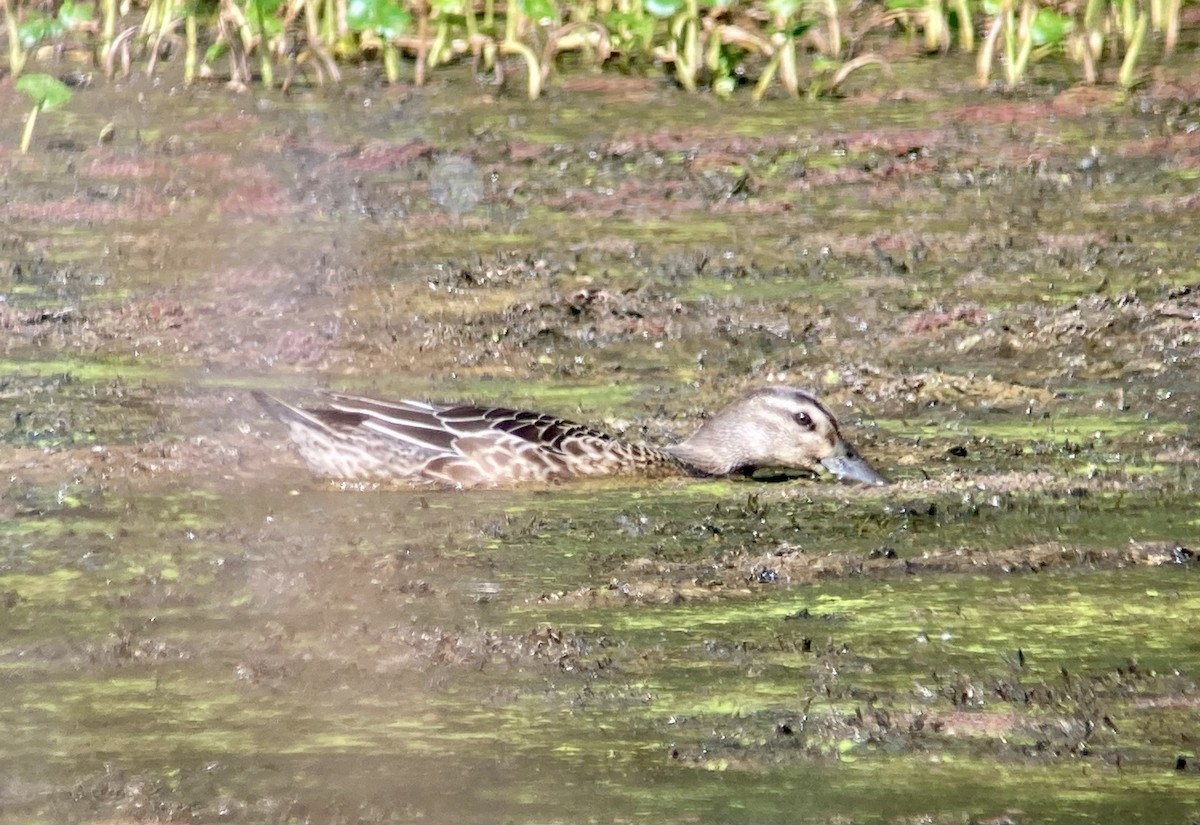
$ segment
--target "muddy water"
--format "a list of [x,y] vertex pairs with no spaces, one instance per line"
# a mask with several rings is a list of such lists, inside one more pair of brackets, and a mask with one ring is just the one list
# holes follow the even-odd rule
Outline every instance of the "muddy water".
[[[850,821],[1189,822],[1200,816],[1197,770],[1197,429],[1196,109],[1168,74],[1130,99],[1047,87],[1020,101],[953,89],[930,101],[927,76],[900,74],[888,99],[731,108],[642,79],[571,80],[534,107],[458,77],[422,91],[363,87],[288,97],[130,83],[79,91],[68,113],[46,115],[31,155],[15,155],[16,123],[4,125],[0,412],[0,680],[0,819],[183,821]],[[519,491],[343,490],[311,480],[246,391],[262,387],[300,398],[313,386],[532,405],[655,442],[678,437],[744,388],[775,380],[817,388],[838,411],[854,444],[898,484],[871,491],[819,481],[616,480]],[[93,145],[108,121],[118,128],[113,145]]]

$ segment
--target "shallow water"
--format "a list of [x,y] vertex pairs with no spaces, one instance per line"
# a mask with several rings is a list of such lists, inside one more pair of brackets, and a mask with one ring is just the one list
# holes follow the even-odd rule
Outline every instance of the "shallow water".
[[[141,88],[139,82],[85,90],[27,158],[4,152],[0,412],[13,425],[0,436],[0,634],[1,820],[478,821],[1092,821],[1186,822],[1200,816],[1194,743],[1196,679],[1196,322],[1200,311],[1189,155],[1196,142],[1175,102],[1151,96],[1077,107],[1069,93],[1017,101],[959,92],[935,103],[724,106],[642,80],[529,104],[469,85],[284,97]],[[345,490],[311,480],[246,391],[331,386],[398,396],[470,398],[543,408],[654,442],[678,437],[746,387],[774,380],[815,387],[834,405],[853,444],[899,483],[870,491],[821,481],[614,480],[519,491]],[[118,140],[92,149],[92,135],[115,118]]]

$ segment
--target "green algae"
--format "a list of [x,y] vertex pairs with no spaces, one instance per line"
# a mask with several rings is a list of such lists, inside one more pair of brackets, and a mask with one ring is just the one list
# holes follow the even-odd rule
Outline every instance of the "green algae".
[[56,570],[41,574],[7,574],[0,577],[0,588],[16,593],[19,599],[26,601],[61,600],[83,577],[82,572],[77,570]]
[[145,381],[162,382],[172,374],[164,367],[151,365],[140,359],[51,358],[27,359],[0,359],[0,369],[13,380],[53,379],[73,384],[89,384],[95,386],[104,386],[113,381]]

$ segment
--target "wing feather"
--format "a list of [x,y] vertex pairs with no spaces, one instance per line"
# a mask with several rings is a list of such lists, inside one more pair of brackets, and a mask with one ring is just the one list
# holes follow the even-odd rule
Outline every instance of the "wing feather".
[[443,409],[430,404],[408,400],[391,402],[357,396],[335,393],[330,395],[330,404],[334,410],[363,417],[358,425],[389,438],[394,438],[420,449],[442,453],[453,453],[456,434],[447,430],[438,416]]

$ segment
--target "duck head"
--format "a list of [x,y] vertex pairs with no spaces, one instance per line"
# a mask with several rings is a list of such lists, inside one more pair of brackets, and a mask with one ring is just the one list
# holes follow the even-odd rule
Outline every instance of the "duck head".
[[688,440],[667,449],[677,460],[703,474],[722,475],[752,471],[757,468],[779,468],[815,471],[820,467],[842,480],[877,485],[888,484],[887,479],[877,472],[845,442],[832,412],[813,395],[802,390],[786,387],[768,387],[752,391],[707,421]]

